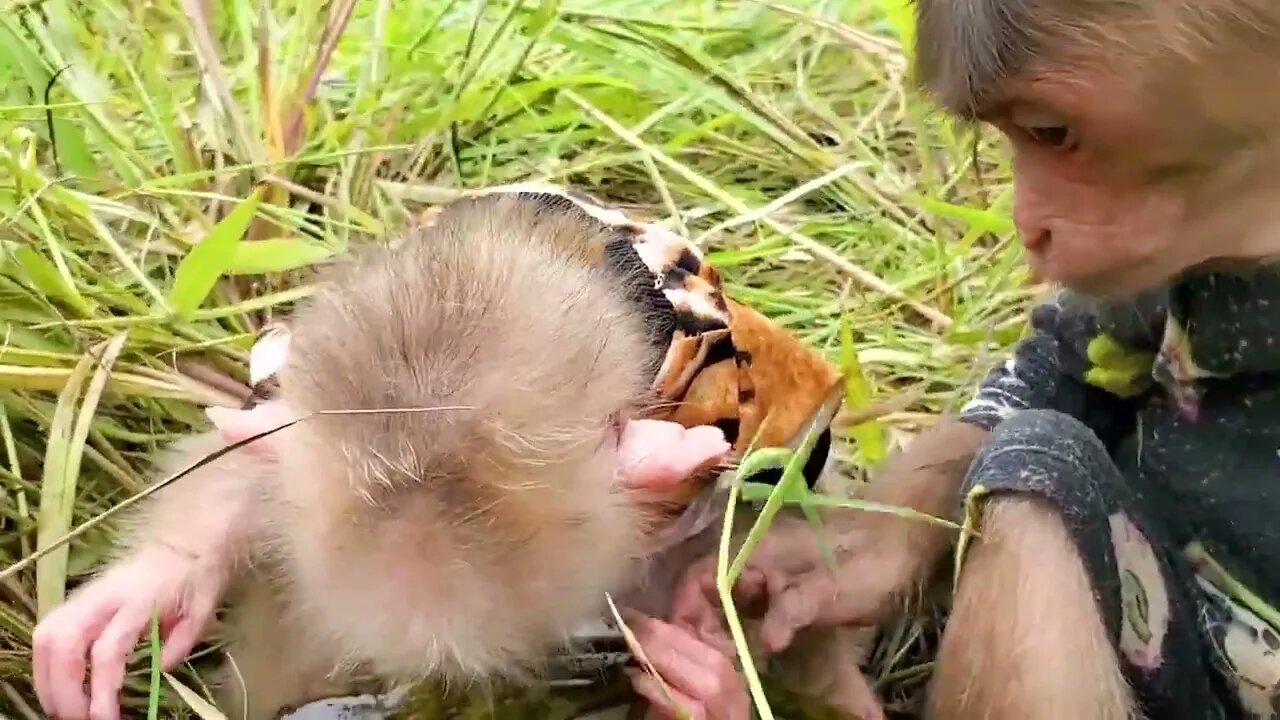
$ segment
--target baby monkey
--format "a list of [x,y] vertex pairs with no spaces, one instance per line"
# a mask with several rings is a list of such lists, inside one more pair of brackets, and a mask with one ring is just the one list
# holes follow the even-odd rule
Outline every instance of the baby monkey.
[[283,332],[259,343],[250,374],[277,376],[280,387],[260,403],[240,410],[210,408],[216,430],[180,442],[160,466],[162,477],[223,446],[304,418],[197,469],[158,493],[129,519],[113,563],[39,624],[34,637],[34,681],[45,712],[62,720],[116,720],[126,657],[159,610],[165,667],[181,662],[203,635],[224,598],[231,600],[226,635],[231,665],[221,685],[230,717],[265,718],[332,692],[336,683],[359,672],[391,683],[431,676],[460,681],[529,678],[582,620],[600,616],[606,593],[623,585],[645,555],[648,535],[663,515],[662,501],[730,450],[721,430],[644,418],[658,401],[652,388],[676,320],[629,237],[554,195],[516,191],[451,202],[430,223],[390,246],[372,249],[333,270]]

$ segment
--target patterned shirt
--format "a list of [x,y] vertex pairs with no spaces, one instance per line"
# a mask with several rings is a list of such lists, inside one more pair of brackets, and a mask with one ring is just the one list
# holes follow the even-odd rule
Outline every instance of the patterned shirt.
[[962,419],[989,429],[1021,409],[1051,409],[1073,416],[1088,425],[1106,445],[1142,499],[1182,546],[1197,540],[1229,572],[1274,607],[1280,599],[1280,273],[1261,269],[1193,276],[1125,302],[1103,301],[1063,290],[1031,312],[1032,331],[1003,366],[994,369],[962,412]]

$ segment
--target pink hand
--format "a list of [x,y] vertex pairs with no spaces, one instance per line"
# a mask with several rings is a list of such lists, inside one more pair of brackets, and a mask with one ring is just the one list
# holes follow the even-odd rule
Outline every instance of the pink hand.
[[139,555],[115,567],[74,593],[67,602],[42,619],[33,633],[33,676],[38,699],[45,712],[57,720],[120,720],[119,693],[123,683],[127,658],[140,639],[149,632],[153,612],[159,612],[162,642],[161,665],[170,670],[191,652],[217,609],[222,581],[213,573],[197,569],[191,561],[163,550]]
[[657,672],[667,684],[667,693],[656,678],[641,670],[628,671],[634,689],[651,704],[649,717],[665,720],[683,716],[696,720],[749,720],[751,713],[750,699],[744,682],[733,661],[733,656],[696,637],[683,628],[649,617],[627,613],[626,623]]

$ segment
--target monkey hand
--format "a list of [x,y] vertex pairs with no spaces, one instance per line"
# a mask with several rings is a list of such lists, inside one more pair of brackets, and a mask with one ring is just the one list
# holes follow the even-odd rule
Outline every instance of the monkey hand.
[[[824,538],[834,557],[833,566],[822,551],[817,530],[802,516],[779,514],[751,555],[733,590],[735,605],[744,612],[762,613],[758,639],[762,651],[772,655],[788,648],[797,632],[809,626],[878,625],[890,620],[927,579],[955,538],[954,530],[923,520],[876,512],[829,513],[824,524]],[[862,497],[884,505],[908,508],[940,518],[953,513],[965,474],[989,434],[984,429],[955,420],[943,420],[913,441],[906,451],[894,453]],[[692,564],[675,591],[671,619],[704,637],[710,637],[722,626],[714,555]]]
[[683,717],[695,720],[749,720],[751,707],[745,684],[733,661],[733,650],[698,637],[687,629],[652,618],[630,612],[625,615],[626,623],[646,657],[666,684],[665,688],[655,677],[639,669],[628,671],[634,690],[650,703],[648,718],[655,720],[672,720]]
[[[788,648],[797,632],[813,625],[874,625],[887,619],[902,588],[911,586],[916,567],[909,548],[886,537],[869,537],[854,528],[845,528],[836,538],[829,524],[827,538],[835,556],[835,568],[831,568],[820,550],[815,530],[802,518],[778,516],[756,548],[733,589],[733,599],[740,613],[759,616],[759,649],[770,656]],[[722,616],[716,582],[716,558],[713,554],[691,565],[677,588],[672,607],[672,620],[689,631],[708,637],[723,633]]]
[[142,637],[149,632],[153,616],[157,613],[163,646],[160,663],[167,671],[183,660],[195,646],[213,617],[225,585],[225,575],[190,557],[161,546],[153,546],[121,561],[77,591],[38,624],[33,635],[33,676],[38,698],[45,712],[57,720],[120,720],[119,696],[129,655]]

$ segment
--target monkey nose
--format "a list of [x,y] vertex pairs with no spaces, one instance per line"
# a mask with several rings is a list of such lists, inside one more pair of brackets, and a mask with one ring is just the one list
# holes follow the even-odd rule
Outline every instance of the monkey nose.
[[1052,241],[1052,233],[1047,227],[1027,227],[1019,230],[1019,234],[1023,245],[1028,251],[1036,253],[1042,252],[1050,246]]

